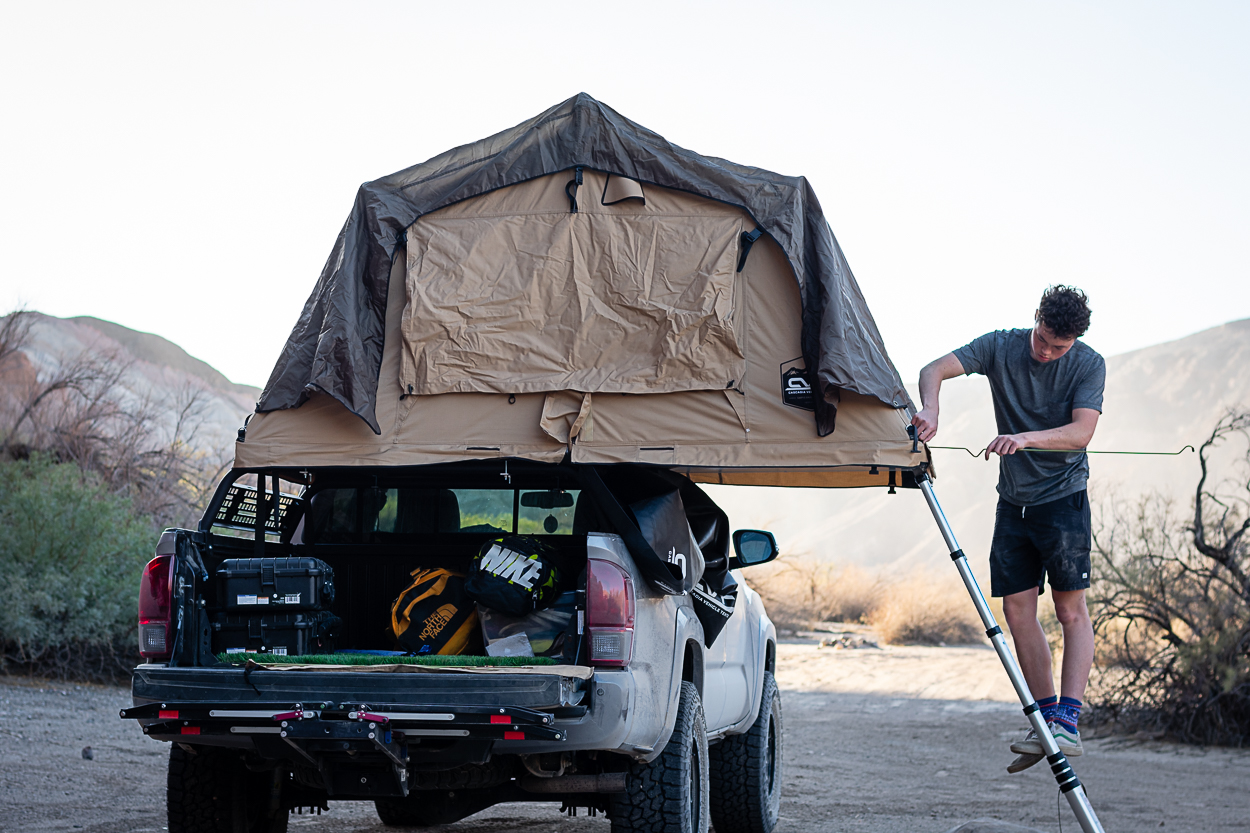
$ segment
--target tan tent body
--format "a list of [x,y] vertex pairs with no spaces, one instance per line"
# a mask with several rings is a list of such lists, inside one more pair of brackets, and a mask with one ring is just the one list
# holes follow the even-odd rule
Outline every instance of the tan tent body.
[[[801,293],[801,353],[813,392],[813,421],[819,437],[834,432],[842,392],[872,396],[895,408],[911,407],[910,399],[887,353],[871,313],[808,181],[699,154],[680,147],[581,93],[514,127],[360,186],[353,208],[258,400],[257,412],[298,408],[317,392],[331,395],[381,435],[376,399],[386,332],[386,310],[391,268],[416,221],[451,206],[520,184],[563,174],[570,215],[595,196],[579,186],[583,170],[611,174],[598,199],[605,206],[646,199],[641,188],[654,185],[743,209],[758,225],[750,236],[767,235],[782,250]],[[595,371],[592,353],[577,352],[546,366],[551,351],[536,352],[524,368],[525,390],[604,390],[620,384],[624,392],[689,389],[712,383],[728,354],[710,348],[733,347],[724,327],[723,258],[731,244],[717,216],[706,217],[708,236],[679,240],[663,233],[666,224],[655,215],[595,222],[551,215],[490,217],[458,224],[457,238],[476,241],[471,249],[442,239],[427,253],[418,246],[417,256],[453,269],[460,256],[486,282],[504,262],[474,257],[504,245],[515,257],[509,272],[540,270],[554,282],[534,285],[534,298],[556,298],[555,286],[576,288],[569,297],[597,304],[596,285],[578,281],[607,264],[620,275],[645,265],[635,276],[669,275],[672,268],[708,267],[711,272],[688,272],[677,295],[666,292],[665,282],[648,287],[643,308],[618,294],[593,324],[596,331],[637,336],[640,319],[655,318],[656,304],[674,314],[666,321],[673,343],[660,346],[652,382],[634,365]],[[440,383],[414,353],[413,390],[466,390],[462,373]],[[457,350],[472,357],[474,346],[450,344],[451,354],[429,358],[444,370],[454,370]],[[473,334],[488,326],[481,297],[466,296],[474,313]],[[454,340],[461,335],[458,315],[433,315]],[[447,283],[420,284],[435,306],[447,297]],[[528,251],[508,244],[515,237],[546,240],[547,249]],[[591,345],[564,332],[552,346]],[[543,263],[549,256],[566,264],[554,273]],[[635,353],[637,340],[608,341]],[[577,320],[556,316],[556,322],[571,326]],[[693,342],[700,345],[697,354],[684,352]],[[418,313],[432,309],[416,298]],[[436,237],[447,229],[422,228]],[[593,323],[579,303],[584,325]],[[408,333],[420,343],[419,326]],[[492,293],[490,300],[517,300]]]
[[500,457],[581,463],[651,463],[677,469],[698,482],[825,487],[902,484],[902,475],[929,463],[924,448],[915,453],[906,431],[910,413],[865,395],[842,391],[835,432],[820,438],[812,425],[810,381],[802,358],[799,286],[781,249],[766,235],[742,252],[755,223],[741,208],[658,186],[584,170],[582,183],[570,197],[570,173],[550,175],[486,193],[421,217],[411,226],[391,270],[376,403],[380,435],[332,396],[315,393],[300,407],[255,414],[236,448],[236,467],[405,466]]

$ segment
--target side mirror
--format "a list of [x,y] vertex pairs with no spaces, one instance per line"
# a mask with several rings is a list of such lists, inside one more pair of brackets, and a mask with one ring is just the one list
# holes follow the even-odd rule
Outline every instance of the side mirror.
[[535,491],[522,493],[520,501],[522,506],[532,508],[540,508],[550,510],[556,508],[564,508],[573,507],[575,503],[574,496],[568,492],[558,491]]
[[734,569],[766,563],[776,558],[779,553],[779,549],[772,532],[757,530],[737,530],[731,535],[736,556],[731,560],[730,569]]

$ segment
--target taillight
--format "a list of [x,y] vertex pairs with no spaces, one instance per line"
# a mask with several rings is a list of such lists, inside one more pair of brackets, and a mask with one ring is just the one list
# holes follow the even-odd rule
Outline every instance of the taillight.
[[593,558],[588,560],[586,602],[586,617],[590,662],[595,665],[614,666],[626,666],[631,659],[636,605],[632,580],[622,568],[613,562]]
[[[170,626],[173,554],[159,554],[145,566],[141,581],[138,616],[139,653],[147,659],[167,659],[170,654],[171,631]],[[158,545],[158,554],[163,548]]]

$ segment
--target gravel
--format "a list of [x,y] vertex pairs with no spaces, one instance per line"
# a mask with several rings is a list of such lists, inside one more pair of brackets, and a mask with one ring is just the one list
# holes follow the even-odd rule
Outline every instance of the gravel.
[[[778,833],[884,833],[896,831],[940,833],[972,818],[993,818],[1046,831],[1057,831],[1057,789],[1047,769],[1040,765],[1021,775],[1007,776],[1007,742],[1026,727],[1017,707],[1000,702],[897,698],[876,694],[802,692],[782,691],[787,731],[787,770]],[[119,720],[117,710],[129,705],[128,689],[0,678],[0,830],[123,833],[165,830],[164,785],[167,745],[145,738],[133,722]],[[1107,830],[1244,831],[1250,811],[1250,752],[1105,739],[1086,741],[1086,755],[1073,761]],[[562,817],[555,805],[501,805],[446,829],[458,833],[554,831],[608,833],[606,818]],[[292,816],[291,830],[321,833],[381,833],[384,829],[369,802],[332,802],[330,812],[320,816]],[[1063,801],[1063,830],[1079,829]]]

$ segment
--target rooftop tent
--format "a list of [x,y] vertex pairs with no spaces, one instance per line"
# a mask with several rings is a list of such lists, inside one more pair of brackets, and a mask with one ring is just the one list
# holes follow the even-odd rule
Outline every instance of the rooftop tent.
[[832,486],[884,485],[929,461],[905,434],[911,403],[807,183],[680,150],[583,94],[512,130],[365,186],[236,450],[236,467],[408,465],[497,457],[584,463],[642,462],[679,469],[696,481],[761,485]]

